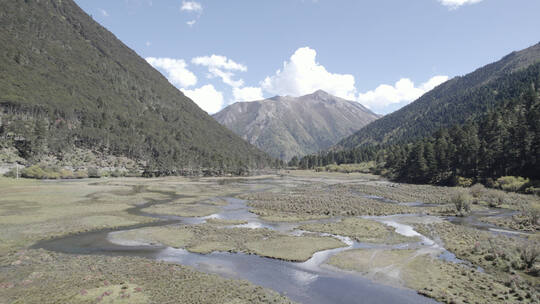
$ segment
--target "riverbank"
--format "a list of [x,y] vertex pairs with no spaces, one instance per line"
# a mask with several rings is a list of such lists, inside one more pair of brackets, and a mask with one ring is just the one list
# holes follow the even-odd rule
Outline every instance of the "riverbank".
[[[78,259],[98,265],[104,263],[102,281],[81,282],[74,274],[74,284],[56,292],[50,300],[68,299],[85,302],[84,296],[110,292],[123,302],[121,291],[139,288],[147,292],[136,301],[161,295],[164,301],[177,293],[165,291],[176,286],[175,279],[164,279],[158,284],[133,264],[144,262],[157,273],[172,266],[171,278],[191,271],[189,284],[207,287],[217,300],[221,294],[232,303],[258,302],[241,293],[251,293],[263,303],[295,301],[307,303],[350,303],[355,297],[364,296],[366,303],[376,303],[382,299],[407,303],[430,303],[429,299],[415,294],[410,289],[443,302],[475,301],[481,303],[535,302],[538,289],[537,261],[526,263],[520,254],[523,241],[510,241],[502,244],[514,253],[507,267],[488,267],[487,253],[468,256],[471,247],[462,243],[502,233],[487,228],[480,232],[474,227],[454,231],[448,227],[461,227],[462,223],[451,224],[446,219],[454,206],[448,202],[454,192],[462,189],[414,186],[390,183],[373,175],[295,171],[278,175],[238,178],[158,178],[150,179],[128,178],[66,181],[0,180],[4,195],[0,198],[0,209],[2,236],[0,282],[10,300],[23,299],[30,303],[37,301],[26,293],[28,286],[39,293],[42,287],[35,277],[46,275],[53,282],[62,284],[57,277],[78,269],[69,265]],[[510,240],[522,240],[533,245],[538,244],[538,233],[521,234],[499,227]],[[201,299],[196,287],[185,301]],[[482,212],[491,207],[478,204],[472,212]],[[111,283],[118,273],[139,277],[136,281],[128,275]],[[491,294],[481,296],[489,286],[493,287]],[[109,291],[103,284],[103,279],[112,284]],[[478,216],[465,217],[479,224]],[[410,214],[405,216],[387,216],[394,214]],[[535,197],[527,197],[534,205]],[[269,290],[286,295],[288,299]],[[174,264],[188,265],[175,268]]]

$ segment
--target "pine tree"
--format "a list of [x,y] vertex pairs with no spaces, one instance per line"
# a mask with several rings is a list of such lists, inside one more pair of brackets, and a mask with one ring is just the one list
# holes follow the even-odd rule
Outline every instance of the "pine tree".
[[424,148],[424,154],[426,162],[427,168],[427,172],[425,177],[424,175],[424,179],[429,181],[433,181],[437,177],[438,171],[438,167],[437,160],[435,156],[435,151],[433,143],[431,141],[427,141]]

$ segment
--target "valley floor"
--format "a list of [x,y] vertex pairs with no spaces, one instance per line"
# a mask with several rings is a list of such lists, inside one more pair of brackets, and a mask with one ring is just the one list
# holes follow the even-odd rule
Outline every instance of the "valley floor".
[[[540,234],[537,222],[523,224],[528,213],[521,207],[540,208],[540,198],[485,189],[473,195],[475,199],[468,214],[458,213],[452,201],[457,192],[470,191],[466,189],[392,183],[373,175],[285,171],[278,175],[243,178],[161,178],[157,179],[125,178],[44,181],[0,178],[0,303],[290,303],[354,303],[361,297],[365,303],[387,302],[420,303],[446,302],[451,303],[538,303],[540,260]],[[495,208],[485,203],[494,194],[504,202]]]

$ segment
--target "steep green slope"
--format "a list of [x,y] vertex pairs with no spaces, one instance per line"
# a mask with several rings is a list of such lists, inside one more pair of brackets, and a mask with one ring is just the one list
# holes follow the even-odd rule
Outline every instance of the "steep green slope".
[[[334,150],[319,154],[304,157],[299,164],[302,168],[311,168],[331,164],[354,163],[377,160],[379,172],[386,172],[386,175],[400,181],[419,183],[458,184],[462,181],[492,184],[493,180],[503,176],[519,176],[536,180],[540,179],[540,62],[517,72],[511,73],[493,81],[479,92],[488,92],[497,91],[497,98],[484,114],[480,111],[472,113],[467,121],[442,128],[426,136],[396,144],[359,146],[351,149]],[[529,192],[538,191],[528,184]]]
[[219,122],[272,156],[287,161],[294,157],[316,152],[327,149],[344,137],[352,134],[360,128],[380,117],[357,102],[348,101],[320,90],[314,93],[299,97],[279,96],[265,100],[249,102],[238,102],[227,107],[213,116]]
[[531,84],[526,81],[519,82],[519,76],[514,77],[509,75],[522,72],[527,67],[540,61],[540,43],[527,49],[509,54],[499,61],[483,67],[465,76],[454,78],[442,84],[405,107],[378,120],[361,129],[353,135],[343,140],[336,145],[337,149],[348,149],[356,147],[377,144],[390,144],[410,141],[414,139],[429,135],[441,128],[465,122],[468,119],[481,115],[501,102],[509,99],[518,97]]
[[506,100],[477,119],[468,121],[464,124],[442,129],[431,136],[425,137],[412,144],[405,144],[389,147],[385,153],[385,167],[399,180],[420,183],[456,183],[461,176],[477,181],[485,181],[503,176],[519,176],[526,177],[536,180],[540,179],[540,89],[540,63],[528,68],[529,89],[518,97]]
[[15,146],[22,157],[35,162],[49,154],[61,159],[63,154],[77,147],[135,159],[146,165],[149,170],[170,173],[202,167],[219,168],[228,171],[249,167],[253,168],[269,165],[270,158],[220,125],[167,81],[161,74],[78,7],[72,0],[0,0],[0,11],[0,142],[3,147]]

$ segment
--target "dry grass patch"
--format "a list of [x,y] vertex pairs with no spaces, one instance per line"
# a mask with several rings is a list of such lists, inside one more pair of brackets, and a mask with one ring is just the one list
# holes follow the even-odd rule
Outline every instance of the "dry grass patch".
[[[0,303],[37,303],[41,304],[66,303],[174,303],[182,304],[201,303],[289,303],[292,302],[275,292],[256,286],[246,281],[226,279],[216,275],[202,273],[185,266],[132,257],[115,257],[86,255],[80,256],[53,253],[43,250],[26,250],[0,257]],[[126,296],[122,298],[122,290]]]
[[336,248],[346,246],[340,241],[331,237],[307,236],[289,236],[267,229],[233,228],[219,228],[219,225],[211,224],[200,224],[202,225],[151,227],[112,233],[108,236],[112,242],[128,244],[133,243],[160,244],[185,249],[191,252],[205,254],[217,251],[228,252],[240,252],[291,261],[306,261],[317,251]]
[[337,239],[328,237],[302,236],[298,237],[294,236],[280,236],[269,239],[263,239],[246,243],[246,247],[249,251],[261,256],[291,261],[306,261],[316,252],[324,250],[337,248],[346,246],[345,244]]
[[416,290],[422,294],[444,303],[535,303],[534,295],[529,293],[529,298],[526,298],[526,294],[522,295],[516,294],[511,287],[505,286],[504,282],[489,274],[479,272],[466,266],[442,261],[427,254],[422,254],[414,250],[396,250],[361,249],[342,252],[332,257],[327,263],[342,269],[357,271],[375,280],[389,284],[405,286]]
[[298,227],[303,230],[346,236],[351,238],[359,242],[393,244],[415,242],[420,240],[416,237],[407,237],[395,232],[395,228],[383,224],[372,220],[357,218],[346,218],[338,222],[332,223],[324,223],[308,224]]
[[285,189],[281,192],[275,192],[271,191],[241,195],[241,197],[250,201],[249,205],[254,208],[252,211],[266,219],[299,220],[304,220],[338,216],[386,215],[426,212],[427,213],[435,213],[442,207],[424,208],[418,208],[382,202],[362,196],[356,193],[352,192],[341,186],[330,186],[314,183],[309,185],[303,185],[297,186],[291,189]]
[[428,185],[419,185],[385,182],[374,182],[369,184],[339,185],[346,190],[353,191],[367,195],[377,196],[398,202],[419,202],[435,204],[447,204],[456,191],[456,187],[444,187]]
[[78,303],[94,302],[112,304],[145,304],[150,302],[148,296],[144,293],[142,288],[137,285],[126,283],[119,284],[95,288],[88,290],[82,290],[73,300]]
[[202,217],[217,213],[222,209],[217,206],[212,205],[205,203],[185,203],[183,204],[165,204],[155,205],[148,208],[143,209],[143,211],[155,214],[168,215],[172,215],[184,217]]
[[[139,200],[146,200],[130,186],[123,184],[109,185],[105,183],[97,183],[93,180],[59,181],[47,181],[0,179],[0,185],[2,192],[0,199],[0,228],[2,232],[0,236],[0,253],[4,253],[28,246],[36,241],[47,238],[102,228],[111,228],[130,225],[152,221],[153,219],[131,215],[125,212]],[[150,197],[154,193],[148,193]]]
[[240,225],[247,224],[248,222],[244,220],[231,220],[216,218],[211,218],[205,221],[209,224],[224,226],[235,225]]

